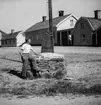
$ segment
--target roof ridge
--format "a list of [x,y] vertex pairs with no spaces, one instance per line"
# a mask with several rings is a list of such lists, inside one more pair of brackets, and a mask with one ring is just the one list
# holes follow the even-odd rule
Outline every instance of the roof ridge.
[[[29,32],[33,30],[34,27],[34,30],[39,30],[39,29],[43,29],[43,26],[44,26],[44,28],[47,28],[48,27],[48,19],[44,21],[38,22],[33,25],[24,32]],[[56,26],[60,21],[64,20],[66,17],[70,16],[71,14],[64,15],[60,17],[55,17],[55,18],[52,18],[53,21],[53,26]],[[43,25],[43,26],[42,25]]]
[[2,38],[2,40],[9,39],[17,38],[15,37],[22,31],[16,31],[18,32],[14,32],[12,35],[11,33],[6,35],[6,36]]
[[68,16],[72,14],[66,14],[68,15],[59,16],[52,19],[57,19],[58,18]]
[[87,17],[83,16],[82,18],[88,18],[97,20],[101,20],[101,19],[97,19],[93,17]]
[[5,31],[0,30],[0,32],[5,33],[3,34],[8,34],[4,32]]
[[[15,34],[20,32],[22,31],[17,31],[15,32],[12,33]],[[12,35],[10,32],[8,35]]]
[[97,30],[101,25],[101,19],[97,19],[93,17],[82,17],[82,18],[87,20],[91,27],[93,31]]
[[94,28],[90,20],[87,18],[87,20],[94,31]]
[[[66,14],[68,15],[64,15],[59,17],[60,16],[52,18],[53,20],[59,18],[60,18],[71,15],[72,14]],[[38,22],[35,24],[43,22],[50,20],[48,18],[47,20]]]

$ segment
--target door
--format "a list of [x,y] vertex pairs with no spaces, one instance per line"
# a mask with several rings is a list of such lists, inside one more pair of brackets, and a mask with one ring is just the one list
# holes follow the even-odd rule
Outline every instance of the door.
[[68,38],[67,31],[63,31],[62,34],[62,45],[64,46],[68,46]]
[[101,46],[101,28],[97,33],[97,42],[98,46]]
[[96,34],[92,34],[92,46],[96,46]]
[[57,45],[61,45],[60,39],[61,41],[60,36],[60,32],[57,32]]

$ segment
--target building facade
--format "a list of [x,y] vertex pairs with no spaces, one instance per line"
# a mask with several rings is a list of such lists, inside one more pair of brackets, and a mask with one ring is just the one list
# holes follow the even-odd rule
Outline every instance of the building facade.
[[0,46],[2,46],[2,41],[1,43],[2,38],[6,36],[7,34],[4,32],[0,30]]
[[4,47],[17,47],[22,45],[25,41],[25,36],[23,32],[22,31],[18,31],[18,32],[11,33],[2,38],[1,42],[1,46]]
[[100,16],[99,13],[101,13],[101,11],[97,10],[96,12],[95,10],[95,17],[81,17],[77,22],[74,28],[73,33],[74,45],[77,46],[101,46],[101,18],[98,16]]
[[[63,46],[67,46],[72,45],[72,34],[71,34],[75,25],[75,24],[77,20],[77,18],[72,14],[64,15],[64,11],[59,11],[59,17],[55,18],[53,18],[53,27],[54,43],[56,45]],[[43,36],[44,35],[49,33],[49,21],[47,20],[46,19],[45,15],[42,19],[42,21],[37,23],[25,31],[25,33],[26,37],[30,37],[32,39],[32,43],[30,44],[35,45],[40,45],[42,44],[42,40]]]

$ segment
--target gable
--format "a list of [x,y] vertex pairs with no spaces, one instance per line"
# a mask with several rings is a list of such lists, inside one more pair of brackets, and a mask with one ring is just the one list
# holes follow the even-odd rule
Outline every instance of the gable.
[[21,38],[25,37],[25,36],[24,32],[19,32],[17,36],[15,37],[17,38]]
[[13,34],[9,34],[3,37],[2,40],[11,39],[13,39],[17,37],[17,35],[22,31],[17,31],[19,32],[14,32]]
[[58,31],[63,30],[74,28],[75,25],[77,20],[77,19],[73,17],[75,16],[70,15],[72,16],[68,17],[62,21],[58,24],[57,23],[57,27],[56,25]]
[[18,46],[22,45],[25,41],[25,34],[22,32],[21,32],[17,35],[16,39],[17,45]]
[[91,24],[93,28],[93,31],[97,30],[101,25],[101,19],[88,18],[88,20]]
[[91,27],[93,31],[96,31],[101,25],[101,19],[97,19],[90,17],[82,17],[78,20],[81,21],[79,20],[84,20],[88,22],[89,26]]
[[[76,22],[75,27],[74,27],[73,34],[75,34],[77,31],[80,31],[80,32],[85,30],[93,31],[93,29],[91,25],[88,20],[81,17],[80,19]],[[84,29],[83,30],[81,29],[81,24],[84,24]],[[81,30],[81,31],[80,30]]]

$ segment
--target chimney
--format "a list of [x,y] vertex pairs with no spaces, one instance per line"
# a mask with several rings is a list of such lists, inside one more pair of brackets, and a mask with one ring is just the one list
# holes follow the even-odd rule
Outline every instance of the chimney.
[[60,10],[62,11],[59,11],[59,17],[64,16],[64,11]]
[[14,29],[11,29],[11,34],[15,33],[14,32]]
[[101,19],[101,10],[96,10],[94,11],[95,19]]
[[43,23],[46,19],[46,16],[44,16],[42,17]]

